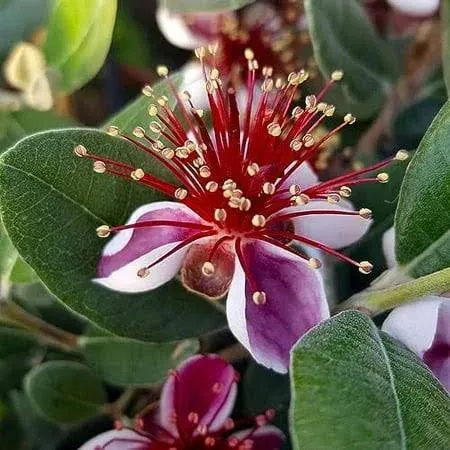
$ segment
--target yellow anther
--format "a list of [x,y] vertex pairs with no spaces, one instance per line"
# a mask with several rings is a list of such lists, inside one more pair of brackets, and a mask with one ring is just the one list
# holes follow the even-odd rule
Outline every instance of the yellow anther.
[[343,76],[344,76],[344,72],[341,70],[335,70],[337,71],[333,71],[331,75],[331,79],[334,81],[338,81],[342,80]]
[[250,199],[244,197],[240,199],[239,208],[242,211],[249,211],[251,208],[251,203]]
[[246,48],[244,52],[244,55],[247,60],[253,60],[255,56],[253,51],[249,48]]
[[110,236],[111,232],[111,230],[109,226],[107,225],[101,225],[96,229],[96,233],[98,237],[102,238],[106,238]]
[[247,172],[249,176],[254,176],[259,172],[260,168],[258,164],[256,163],[251,163],[247,168]]
[[257,305],[263,305],[265,304],[267,300],[266,293],[263,291],[255,291],[252,296],[253,302]]
[[218,190],[219,186],[217,182],[213,181],[210,181],[206,183],[205,188],[208,192],[215,192]]
[[281,126],[277,123],[276,122],[272,122],[267,126],[267,130],[269,134],[275,137],[277,137],[281,135],[282,134],[282,130]]
[[95,161],[93,164],[93,168],[94,172],[101,174],[106,172],[106,164],[102,161]]
[[316,108],[317,104],[317,99],[315,95],[307,95],[305,99],[305,104],[307,108]]
[[153,90],[151,86],[149,85],[145,85],[142,89],[142,94],[148,97],[152,97],[153,95]]
[[294,184],[289,187],[289,191],[291,195],[300,195],[301,193],[301,187],[298,185]]
[[266,195],[272,195],[275,193],[276,189],[275,185],[274,184],[269,182],[265,182],[262,187],[263,191]]
[[151,104],[148,108],[148,114],[152,117],[153,117],[157,116],[158,112],[158,108],[157,105],[153,104]]
[[217,52],[219,47],[219,43],[217,41],[208,45],[208,50],[211,55],[216,55]]
[[184,188],[180,188],[182,187],[176,189],[174,195],[177,200],[181,200],[185,199],[188,195],[188,191]]
[[266,219],[263,215],[259,214],[257,214],[253,216],[252,221],[253,226],[258,227],[264,227],[266,223]]
[[321,267],[322,265],[321,261],[319,259],[315,258],[310,258],[308,262],[309,267],[313,269],[317,269]]
[[399,150],[396,154],[394,158],[395,160],[404,161],[408,159],[409,157],[409,155],[407,151],[405,150]]
[[118,136],[119,132],[119,128],[115,126],[111,125],[112,126],[108,126],[106,130],[106,133],[111,136]]
[[347,186],[342,186],[340,189],[339,193],[341,196],[342,197],[347,198],[351,196],[352,192],[351,188]]
[[213,68],[210,73],[210,77],[212,80],[216,80],[218,79],[220,74],[219,75],[219,70],[217,68]]
[[296,152],[300,150],[302,148],[303,144],[300,140],[296,139],[295,139],[291,141],[290,146],[291,149]]
[[302,206],[308,204],[310,200],[310,198],[305,194],[299,194],[301,195],[292,196],[290,200],[292,205]]
[[202,46],[197,48],[196,48],[194,52],[196,57],[200,59],[204,58],[206,55],[206,48]]
[[385,172],[381,172],[383,173],[379,173],[376,178],[381,183],[387,183],[389,180],[389,175]]
[[162,129],[162,128],[161,124],[155,121],[154,121],[150,123],[149,127],[152,132],[157,134],[161,133]]
[[150,270],[147,268],[142,268],[138,270],[137,275],[140,278],[145,278],[150,274]]
[[327,104],[323,112],[326,117],[332,117],[334,114],[336,109],[334,105]]
[[359,271],[364,274],[369,274],[373,270],[373,266],[370,262],[366,261],[363,261],[359,263]]
[[331,204],[335,204],[339,202],[341,199],[340,195],[338,194],[332,193],[334,194],[329,194],[327,197],[327,202]]
[[199,168],[199,175],[203,178],[207,178],[211,176],[211,171],[209,167],[205,165]]
[[351,125],[352,123],[353,125],[356,121],[356,117],[349,113],[347,113],[344,117],[344,122]]
[[315,140],[314,136],[310,134],[306,134],[302,139],[302,141],[306,148],[307,147],[311,147],[315,144]]
[[142,169],[138,168],[131,172],[131,178],[136,181],[138,181],[145,177],[145,173]]
[[135,137],[142,138],[145,136],[145,130],[141,127],[135,127],[132,133]]
[[227,217],[227,213],[225,209],[221,208],[217,208],[214,212],[214,217],[215,221],[221,222],[225,221]]
[[222,189],[225,190],[232,190],[236,189],[237,185],[232,179],[228,179],[226,180],[225,180],[222,186]]
[[163,77],[167,77],[169,73],[168,67],[164,65],[158,65],[156,69],[158,76]]
[[165,148],[162,152],[163,157],[169,160],[173,159],[174,155],[175,157],[175,152],[174,150],[169,148]]
[[370,209],[366,208],[362,208],[359,210],[359,214],[362,218],[367,219],[371,219],[372,217],[372,211]]
[[87,149],[83,145],[79,144],[75,146],[73,152],[74,150],[75,155],[76,155],[79,157],[85,157],[88,153]]

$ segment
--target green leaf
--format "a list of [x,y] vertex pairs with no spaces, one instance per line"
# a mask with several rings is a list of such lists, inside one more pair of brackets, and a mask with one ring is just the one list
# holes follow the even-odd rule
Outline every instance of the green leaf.
[[40,365],[32,369],[25,379],[24,385],[26,393],[36,411],[49,420],[62,423],[73,424],[94,416],[100,413],[106,401],[106,394],[100,380],[81,364],[67,361],[52,361]]
[[[123,133],[131,134],[135,127],[140,126],[147,129],[151,119],[148,113],[148,107],[156,101],[144,95],[140,95],[137,99],[133,101],[115,115],[109,119],[105,127],[109,125],[117,126]],[[153,97],[157,99],[162,96],[166,96],[168,98],[167,107],[172,110],[175,108],[176,100],[172,93],[166,80],[162,80],[153,86]],[[176,90],[182,84],[183,78],[182,72],[178,72],[170,77],[171,82]],[[149,135],[153,135],[152,134],[149,130]]]
[[344,113],[351,111],[359,118],[366,119],[373,117],[383,104],[392,82],[398,71],[396,58],[392,48],[379,37],[376,30],[365,13],[362,6],[354,0],[343,0],[331,2],[327,0],[305,0],[305,10],[308,21],[316,60],[322,73],[328,78],[334,70],[344,70],[344,78],[327,96],[327,101],[334,103]]
[[33,282],[39,280],[36,274],[33,270],[22,258],[18,257],[11,271],[10,276],[10,282],[15,283],[28,283]]
[[16,112],[12,112],[0,111],[0,153],[5,151],[19,140],[33,133],[44,130],[66,127],[74,125],[74,122],[70,119],[61,117],[51,111],[44,112],[31,110],[23,110]]
[[359,312],[349,311],[338,315],[315,328],[302,338],[293,353],[291,376],[292,401],[291,406],[291,430],[295,449],[330,449],[330,442],[334,450],[363,449],[447,449],[450,445],[450,431],[448,419],[450,412],[450,399],[444,389],[415,355],[383,333],[379,332],[371,320]]
[[70,129],[45,132],[24,139],[0,158],[0,207],[5,226],[13,243],[27,263],[32,267],[49,290],[71,309],[93,321],[101,327],[121,336],[153,341],[172,341],[200,335],[224,325],[224,316],[215,304],[186,291],[176,279],[157,289],[143,294],[124,294],[111,291],[93,283],[100,254],[105,242],[97,237],[95,230],[101,224],[122,224],[138,206],[161,199],[154,191],[127,180],[94,173],[90,161],[77,158],[73,153],[74,146],[81,143],[94,152],[132,164],[156,175],[162,170],[155,162],[123,140],[109,136],[97,130]]
[[65,92],[72,92],[90,81],[98,72],[102,66],[106,57],[111,43],[117,7],[117,0],[79,0],[75,2],[71,0],[57,0],[51,16],[47,37],[44,47],[44,52],[48,66],[55,72],[59,83],[58,88]]
[[25,39],[28,39],[32,33],[36,30],[38,26],[44,24],[48,17],[49,7],[51,0],[0,0],[0,57],[5,56],[13,44]]
[[395,218],[396,250],[396,256],[402,270],[415,277],[423,276],[450,266],[450,154],[448,150],[450,139],[450,105],[448,101],[440,111],[426,133],[408,167],[401,190]]
[[255,0],[160,0],[161,6],[169,9],[174,12],[181,13],[204,12],[221,11],[225,11],[238,9],[254,1]]
[[126,386],[148,386],[163,380],[167,375],[169,369],[176,367],[184,360],[198,351],[198,342],[194,340],[189,340],[176,343],[149,343],[118,337],[86,337],[81,339],[80,344],[87,363],[96,374],[111,384]]
[[443,50],[442,59],[444,74],[445,83],[447,88],[447,92],[450,92],[450,0],[442,0],[441,5],[441,11],[442,35],[442,46]]
[[12,355],[28,353],[37,346],[37,340],[36,336],[30,333],[13,328],[12,327],[0,326],[0,360]]

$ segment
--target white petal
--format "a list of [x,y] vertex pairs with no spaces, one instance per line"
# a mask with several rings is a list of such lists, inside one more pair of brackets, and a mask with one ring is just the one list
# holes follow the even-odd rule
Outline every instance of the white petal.
[[384,255],[386,262],[387,268],[392,268],[397,265],[395,251],[395,230],[393,226],[387,231],[385,232],[382,238],[382,246]]
[[319,180],[317,175],[308,162],[304,162],[291,174],[283,184],[283,187],[289,188],[288,187],[294,184],[300,186],[301,189],[304,190],[318,183]]
[[429,349],[433,342],[436,331],[439,306],[447,299],[436,296],[427,296],[413,302],[398,307],[392,311],[383,323],[382,330],[403,343],[420,357],[422,357],[425,351]]
[[425,17],[433,14],[437,12],[439,5],[439,0],[387,0],[388,4],[399,11],[407,15],[419,17]]
[[204,81],[203,76],[203,71],[200,63],[196,62],[188,62],[183,66],[181,70],[183,77],[183,81],[179,90],[181,92],[188,91],[191,97],[191,100],[195,108],[201,109],[205,109],[209,107],[209,103]]
[[[150,269],[149,275],[145,277],[139,277],[137,274],[139,270],[150,265],[190,237],[194,236],[199,231],[187,228],[179,228],[175,226],[160,226],[162,227],[137,228],[124,230],[117,233],[105,247],[98,266],[98,277],[94,281],[104,286],[117,291],[135,293],[157,288],[174,277],[180,269],[184,257],[189,248],[189,244],[177,251]],[[183,204],[172,202],[156,202],[139,208],[132,214],[127,224],[148,220],[159,220],[186,221],[194,223],[202,223],[200,217]]]
[[117,443],[113,446],[108,446],[107,449],[117,450],[121,449],[132,450],[138,449],[142,449],[144,444],[149,443],[146,439],[141,436],[133,431],[128,429],[121,430],[112,430],[102,433],[95,437],[90,440],[80,447],[79,450],[97,450],[102,448],[116,438],[121,440],[126,439],[132,441],[126,444],[122,443]]
[[[364,219],[358,215],[318,215],[308,215],[293,219],[296,233],[300,235],[319,242],[332,248],[340,248],[348,246],[359,240],[368,230],[371,224],[371,220]],[[302,206],[297,209],[299,211],[332,210],[337,212],[342,211],[352,211],[354,210],[350,202],[342,200],[337,204],[331,204],[326,201],[319,201],[313,200],[306,205]]]
[[172,12],[168,9],[163,7],[159,7],[156,12],[156,20],[161,31],[165,38],[173,45],[184,49],[191,50],[204,45],[208,45],[208,40],[203,36],[195,34],[187,24],[182,14],[179,14]]

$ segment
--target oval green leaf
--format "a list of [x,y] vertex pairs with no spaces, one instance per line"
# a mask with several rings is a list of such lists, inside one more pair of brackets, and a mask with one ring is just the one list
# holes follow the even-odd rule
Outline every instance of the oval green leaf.
[[323,75],[328,78],[334,70],[344,70],[344,79],[327,95],[327,100],[336,104],[342,113],[353,112],[358,118],[365,119],[372,117],[380,108],[384,101],[393,79],[398,71],[397,62],[392,48],[379,37],[376,30],[365,13],[362,6],[355,0],[341,0],[337,1],[321,0],[305,0],[305,9],[316,60]]
[[184,360],[198,351],[198,342],[194,340],[188,340],[177,343],[148,343],[125,338],[113,337],[87,337],[81,339],[80,344],[87,363],[95,373],[109,383],[124,386],[148,386],[161,381],[166,377],[169,370],[176,367]]
[[450,266],[450,155],[449,151],[450,135],[450,102],[446,102],[427,131],[410,163],[406,172],[401,190],[395,218],[396,248],[396,257],[402,269],[410,275],[416,277],[423,276]]
[[224,325],[224,316],[214,304],[186,291],[176,279],[157,289],[143,294],[124,294],[111,291],[93,283],[98,259],[105,242],[97,237],[95,230],[100,224],[122,224],[138,206],[160,199],[155,192],[130,181],[93,173],[91,161],[77,158],[73,153],[74,146],[81,143],[88,149],[114,159],[127,162],[157,175],[163,173],[158,165],[125,141],[95,130],[70,129],[51,131],[34,135],[21,141],[0,158],[0,206],[4,224],[15,247],[52,293],[73,310],[115,334],[136,339],[155,341],[173,341],[200,335]]
[[105,391],[99,378],[95,376],[85,367],[78,363],[66,361],[51,361],[36,367],[26,376],[24,383],[25,391],[33,406],[39,414],[51,421],[68,424],[76,423],[94,416],[100,413],[107,399]]
[[336,450],[361,449],[444,449],[450,446],[450,431],[448,419],[450,412],[450,399],[444,389],[415,355],[383,333],[379,331],[369,318],[355,310],[340,314],[318,326],[302,338],[293,352],[291,374],[291,426],[294,448],[305,450],[332,448]]
[[117,5],[117,0],[79,0],[75,2],[71,0],[57,0],[51,16],[47,38],[43,48],[47,64],[56,73],[59,91],[72,92],[91,80],[98,72],[103,64],[110,46],[115,20]]

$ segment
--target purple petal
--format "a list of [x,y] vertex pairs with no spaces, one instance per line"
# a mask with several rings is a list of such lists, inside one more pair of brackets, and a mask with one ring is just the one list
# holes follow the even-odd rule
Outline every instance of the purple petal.
[[436,332],[431,347],[424,353],[423,358],[424,362],[428,365],[435,375],[446,389],[450,392],[450,300],[445,300],[439,305]]
[[[318,215],[308,215],[293,219],[296,233],[319,242],[332,248],[340,248],[348,246],[359,240],[368,230],[371,224],[371,220],[365,219],[358,215]],[[318,201],[314,200],[307,204],[298,208],[298,211],[331,210],[338,212],[354,210],[350,202],[342,200],[337,204],[331,204],[326,201]]]
[[321,278],[317,271],[311,269],[303,259],[273,245],[258,240],[249,240],[242,246],[247,268],[254,280],[255,289],[266,292],[266,303],[258,305],[253,301],[253,288],[248,280],[240,263],[237,258],[235,271],[227,301],[227,314],[230,327],[233,333],[250,352],[256,361],[278,372],[285,373],[288,369],[291,349],[303,334],[330,315]]
[[[78,449],[80,450],[153,450],[153,445],[150,440],[129,429],[124,429],[122,430],[113,430],[105,432],[93,438]],[[155,444],[155,450],[158,448]]]
[[[96,282],[114,290],[126,292],[139,292],[155,288],[165,283],[175,276],[179,269],[188,247],[179,250],[152,269],[150,275],[142,278],[137,276],[137,272],[142,268],[150,264],[188,238],[196,234],[199,230],[169,226],[159,226],[143,228],[129,229],[118,232],[107,244],[104,249],[98,266]],[[127,224],[137,223],[152,220],[166,220],[201,223],[201,218],[184,205],[172,202],[157,202],[138,208],[131,216]]]
[[283,183],[283,187],[287,188],[292,185],[298,185],[303,191],[310,187],[318,183],[319,180],[318,177],[308,162],[303,162]]
[[238,441],[247,441],[252,442],[251,450],[281,450],[285,437],[283,433],[277,428],[273,426],[266,426],[261,428],[260,428],[253,432],[253,430],[244,430],[234,434],[231,436],[240,440]]
[[[210,431],[215,431],[222,427],[231,412],[235,401],[237,390],[237,376],[232,366],[217,356],[210,355],[206,356],[195,356],[187,360],[177,369],[175,374],[170,376],[164,386],[161,398],[160,414],[162,426],[176,436],[181,434],[192,436],[198,426],[206,425]],[[176,421],[172,420],[176,416]]]

